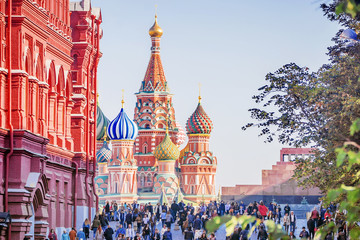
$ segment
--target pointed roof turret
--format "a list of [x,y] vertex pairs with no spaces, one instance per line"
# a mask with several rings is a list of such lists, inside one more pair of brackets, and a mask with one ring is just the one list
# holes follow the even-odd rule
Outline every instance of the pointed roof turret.
[[189,118],[186,125],[187,133],[190,134],[210,134],[213,128],[213,124],[210,118],[206,113],[201,104],[201,95],[199,92],[199,100],[198,105],[194,112]]
[[167,85],[167,83],[164,72],[160,56],[160,38],[163,34],[163,30],[160,27],[157,22],[157,17],[155,14],[155,21],[154,25],[150,28],[149,33],[152,43],[150,60],[146,71],[144,79],[140,88],[139,92],[169,92]]

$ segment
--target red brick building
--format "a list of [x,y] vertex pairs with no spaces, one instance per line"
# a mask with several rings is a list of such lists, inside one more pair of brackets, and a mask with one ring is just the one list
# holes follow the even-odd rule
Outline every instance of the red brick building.
[[96,149],[95,130],[97,67],[100,56],[99,42],[102,35],[101,28],[101,9],[92,8],[89,0],[72,3],[67,0],[7,0],[0,2],[0,175],[0,212],[9,212],[12,217],[11,230],[1,232],[2,239],[7,235],[7,239],[22,239],[26,233],[37,239],[46,239],[49,229],[54,229],[59,233],[63,228],[80,227],[85,218],[92,218],[96,210],[97,197],[94,190],[94,157]]
[[266,203],[268,203],[274,200],[279,203],[296,204],[300,204],[304,197],[305,197],[310,204],[317,204],[321,193],[319,189],[315,188],[304,189],[298,186],[295,180],[292,179],[293,173],[296,167],[294,160],[297,158],[303,158],[311,160],[313,148],[282,148],[280,151],[280,158],[275,165],[272,165],[272,169],[266,169],[262,170],[262,181],[261,185],[236,185],[232,187],[221,187],[221,196],[224,201],[238,201],[242,200],[246,203],[262,200]]

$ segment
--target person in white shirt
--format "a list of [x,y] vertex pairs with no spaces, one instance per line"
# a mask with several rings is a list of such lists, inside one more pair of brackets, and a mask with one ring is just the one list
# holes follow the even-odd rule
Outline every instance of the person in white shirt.
[[291,211],[289,218],[290,216],[290,232],[291,232],[295,233],[296,223],[296,217],[293,211]]
[[150,219],[149,220],[149,216],[146,214],[145,213],[143,220],[144,225],[148,224]]
[[225,213],[228,214],[229,214],[229,211],[231,206],[229,202],[225,205]]
[[167,230],[166,226],[165,224],[161,230],[160,235],[161,233],[161,239],[163,239],[163,235]]
[[134,230],[130,224],[129,224],[127,229],[126,230],[126,237],[130,237],[128,238],[132,239],[135,237],[135,233]]

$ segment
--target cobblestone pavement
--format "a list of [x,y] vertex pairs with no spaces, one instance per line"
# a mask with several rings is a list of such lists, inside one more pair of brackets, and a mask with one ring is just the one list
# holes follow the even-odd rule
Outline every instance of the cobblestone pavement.
[[[225,240],[226,238],[226,233],[225,226],[222,226],[215,234],[217,240]],[[174,224],[172,224],[172,229],[171,231],[173,236],[173,240],[182,240],[184,239],[182,234],[181,231],[182,230],[174,230]],[[295,236],[298,236],[301,230],[302,226],[306,226],[306,220],[304,219],[298,219],[297,222],[297,228],[295,232]],[[112,221],[114,222],[110,222],[111,227],[116,231],[118,224],[119,226],[118,222]],[[257,238],[257,233],[254,232],[250,240],[256,240]],[[157,226],[158,229],[161,230],[161,224],[160,222]]]

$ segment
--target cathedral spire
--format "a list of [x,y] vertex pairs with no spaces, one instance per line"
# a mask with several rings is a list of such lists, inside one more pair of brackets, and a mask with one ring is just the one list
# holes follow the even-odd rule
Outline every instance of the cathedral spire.
[[155,15],[155,21],[153,25],[149,30],[149,34],[151,38],[152,45],[151,50],[151,55],[147,70],[143,81],[139,91],[142,92],[169,92],[168,90],[167,83],[164,72],[160,56],[160,41],[163,31],[158,24],[157,19],[157,15]]
[[201,95],[201,83],[199,83],[199,96],[198,97],[199,101],[199,105],[201,102],[201,98],[202,100]]
[[124,102],[125,104],[124,97],[124,89],[122,89],[122,99],[121,104],[122,102],[122,108],[124,108]]

